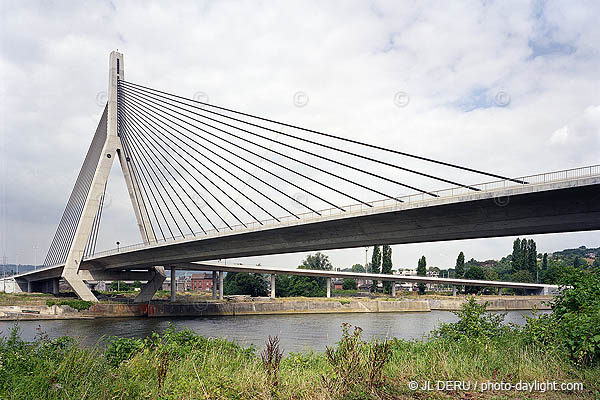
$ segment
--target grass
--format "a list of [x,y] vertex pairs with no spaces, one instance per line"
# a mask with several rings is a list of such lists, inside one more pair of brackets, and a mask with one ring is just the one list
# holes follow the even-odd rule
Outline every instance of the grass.
[[386,342],[363,341],[358,330],[345,325],[342,341],[327,352],[290,353],[280,358],[282,351],[273,339],[261,355],[251,348],[247,349],[222,339],[208,339],[187,331],[168,330],[164,335],[154,335],[146,339],[115,339],[106,349],[81,347],[70,338],[48,339],[42,334],[32,343],[22,342],[16,330],[8,337],[0,340],[0,399],[28,399],[33,398],[56,399],[276,399],[349,399],[524,398],[519,392],[476,393],[456,392],[413,392],[407,387],[410,381],[485,380],[510,382],[555,380],[561,382],[583,381],[586,391],[569,393],[561,392],[534,393],[527,398],[593,399],[600,395],[600,366],[579,368],[558,354],[548,353],[537,347],[529,346],[514,332],[499,336],[490,341],[476,342],[436,339],[425,341],[408,341],[393,339]]

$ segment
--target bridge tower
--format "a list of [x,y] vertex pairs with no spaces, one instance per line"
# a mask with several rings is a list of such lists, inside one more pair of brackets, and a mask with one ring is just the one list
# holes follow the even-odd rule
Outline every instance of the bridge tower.
[[[153,231],[150,226],[150,219],[142,197],[142,193],[133,182],[131,174],[132,168],[122,149],[122,144],[119,132],[119,80],[124,79],[124,58],[122,53],[112,51],[109,58],[108,100],[104,112],[89,150],[80,175],[93,173],[93,177],[67,254],[62,276],[81,299],[97,302],[97,299],[85,283],[80,272],[80,267],[86,247],[93,229],[96,214],[101,206],[101,202],[114,158],[118,157],[143,241],[147,244],[156,241]],[[149,301],[162,284],[166,277],[163,266],[153,267],[151,278],[136,298],[135,302],[142,302]],[[95,163],[94,171],[88,171]],[[110,279],[110,274],[104,278]],[[89,158],[90,164],[86,166]]]

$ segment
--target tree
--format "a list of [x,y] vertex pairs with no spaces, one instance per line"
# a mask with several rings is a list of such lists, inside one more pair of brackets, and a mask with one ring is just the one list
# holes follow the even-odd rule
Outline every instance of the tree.
[[456,278],[462,278],[464,275],[465,270],[464,269],[465,257],[463,252],[461,251],[458,256],[456,262],[455,270],[455,274]]
[[351,272],[362,273],[366,272],[363,266],[364,265],[358,264],[354,264],[350,269]]
[[574,268],[579,269],[582,265],[583,264],[580,257],[579,256],[575,256],[573,260],[573,266]]
[[304,276],[286,275],[277,275],[276,280],[277,294],[281,297],[296,297],[300,296],[309,297],[321,297],[325,296],[326,289],[325,284],[320,283],[318,278]]
[[[465,273],[464,279],[475,280],[485,280],[486,277],[484,268],[478,265],[472,265]],[[466,293],[479,293],[482,288],[474,286],[465,286]]]
[[[315,255],[309,254],[302,262],[298,269],[321,270],[332,270],[333,266],[329,260],[328,256],[318,251]],[[319,286],[326,287],[326,278],[318,278],[306,277],[311,279],[316,280]]]
[[[376,244],[373,248],[372,261],[371,260],[370,271],[371,273],[378,274],[380,273],[381,261],[381,256],[382,258],[380,247]],[[375,292],[377,291],[378,281],[374,280],[373,283],[371,290]]]
[[[522,282],[529,283],[533,282],[535,278],[533,276],[528,270],[523,269],[514,273],[511,277],[511,281],[516,282]],[[513,289],[515,293],[521,295],[526,294],[526,290],[524,289]]]
[[522,263],[521,242],[519,238],[518,238],[514,240],[513,244],[513,248],[511,264],[513,273],[520,270],[521,268]]
[[543,254],[542,263],[542,268],[541,266],[542,271],[545,271],[548,267],[548,254],[546,253]]
[[537,253],[535,240],[531,239],[526,242],[526,268],[535,278],[537,275]]
[[527,269],[526,263],[527,257],[527,241],[525,238],[521,240],[521,248],[520,253],[521,257],[518,271],[519,270],[523,269]]
[[[392,274],[392,251],[391,246],[387,245],[383,245],[382,266],[381,270],[382,274]],[[385,293],[391,293],[392,283],[391,281],[384,281],[383,284]]]
[[542,277],[541,281],[545,284],[557,284],[561,276],[561,265],[555,262],[551,262],[546,269],[542,271]]
[[236,294],[241,295],[249,295],[253,297],[266,296],[268,293],[267,282],[264,276],[260,274],[237,272],[228,272],[224,279],[224,293],[227,295],[232,295]]
[[357,290],[357,283],[355,279],[348,278],[344,278],[342,288],[344,290]]
[[301,265],[298,267],[299,269],[320,270],[332,270],[333,266],[329,260],[328,256],[318,251],[315,255],[310,254],[303,260]]
[[533,282],[534,279],[532,275],[529,271],[525,270],[521,270],[516,272],[511,276],[511,280],[515,282],[522,282],[529,283]]
[[[426,276],[426,271],[427,273],[426,266],[426,260],[425,256],[422,256],[419,260],[418,262],[417,273],[418,276]],[[423,283],[419,283],[418,286],[419,294],[422,294],[421,295],[425,293],[426,285]]]

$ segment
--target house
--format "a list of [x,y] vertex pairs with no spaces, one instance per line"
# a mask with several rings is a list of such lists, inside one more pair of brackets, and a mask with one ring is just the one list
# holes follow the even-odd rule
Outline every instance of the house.
[[204,272],[202,273],[195,273],[191,275],[190,282],[190,286],[189,290],[196,291],[208,291],[212,290],[213,281],[212,280],[212,274]]
[[393,271],[394,275],[407,276],[416,276],[417,274],[417,272],[415,268],[401,268],[397,270],[399,271]]
[[342,290],[343,288],[343,279],[339,279],[333,279],[333,286],[335,290]]
[[[186,283],[185,279],[181,278],[177,278],[175,282],[176,286],[176,291],[178,292],[182,292],[186,290]],[[166,291],[170,291],[171,289],[171,280],[168,276],[168,278],[166,278],[162,285],[161,289]]]

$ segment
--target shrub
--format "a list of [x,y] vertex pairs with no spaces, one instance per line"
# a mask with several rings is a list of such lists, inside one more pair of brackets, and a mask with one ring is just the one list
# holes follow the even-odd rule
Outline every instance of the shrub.
[[117,367],[119,365],[124,361],[131,359],[135,354],[141,351],[144,347],[144,340],[140,339],[121,338],[115,337],[110,340],[107,350],[105,355],[110,365]]
[[433,331],[431,335],[438,338],[453,340],[472,340],[482,342],[488,341],[494,337],[506,331],[509,328],[503,325],[505,314],[494,314],[487,311],[487,302],[480,304],[476,302],[474,296],[470,296],[467,302],[461,304],[461,310],[454,312],[459,318],[459,321],[452,323],[442,323],[438,329]]
[[63,305],[69,306],[75,310],[80,311],[89,309],[93,303],[89,301],[74,299],[70,299],[68,300],[47,300],[46,303],[47,306],[50,307],[54,305],[62,306]]
[[552,314],[532,317],[527,319],[527,322],[522,331],[526,342],[543,346],[551,350],[555,350],[563,353],[575,363],[584,366],[600,362],[600,270],[584,271],[572,267],[568,267],[563,270],[561,281],[563,285],[561,292],[552,303]]
[[382,342],[376,341],[368,343],[361,340],[362,329],[357,327],[350,333],[351,324],[343,323],[342,328],[342,337],[335,348],[326,347],[326,359],[334,372],[328,376],[322,376],[322,380],[330,392],[339,393],[343,399],[349,393],[359,394],[362,399],[370,391],[381,389],[384,384],[383,370],[387,362],[390,344],[387,340]]
[[342,286],[343,291],[344,290],[357,290],[357,283],[355,279],[348,278],[344,278]]

